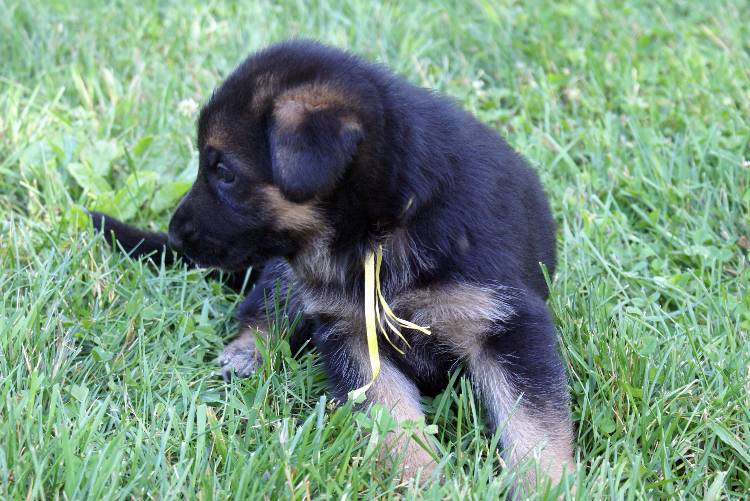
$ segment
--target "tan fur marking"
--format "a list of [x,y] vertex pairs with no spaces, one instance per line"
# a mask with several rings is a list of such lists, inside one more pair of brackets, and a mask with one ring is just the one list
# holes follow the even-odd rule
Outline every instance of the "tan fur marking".
[[258,321],[242,326],[238,335],[232,342],[225,346],[218,360],[224,378],[227,379],[236,375],[240,377],[247,377],[258,367],[261,362],[260,352],[257,350],[256,339],[257,334],[266,339],[268,332],[268,325],[263,321]]
[[315,287],[309,288],[300,284],[298,287],[301,295],[304,299],[305,313],[309,315],[332,315],[339,318],[341,322],[345,322],[349,324],[352,330],[360,330],[364,324],[364,310],[362,306],[357,303],[345,294],[329,288],[323,287]]
[[267,337],[269,329],[267,323],[264,321],[256,321],[245,325],[243,325],[239,333],[230,344],[246,347],[254,347],[256,343],[255,341],[256,335],[258,332],[263,337]]
[[[329,228],[324,230],[308,241],[302,250],[295,258],[292,265],[298,275],[303,281],[333,285],[344,285],[351,272],[346,261],[334,258],[331,249],[332,234]],[[357,263],[358,267],[362,265]]]
[[[297,128],[302,123],[309,113],[335,106],[345,107],[349,109],[353,108],[351,98],[339,89],[324,83],[316,83],[302,85],[286,91],[277,98],[275,103],[274,112],[277,122],[283,127],[289,129]],[[341,125],[344,130],[361,130],[362,126],[358,119],[351,113],[341,117]]]
[[276,105],[274,112],[277,122],[287,129],[296,129],[304,120],[307,114],[307,109],[304,102],[293,100],[286,100]]
[[[504,455],[509,467],[513,468],[526,459],[535,458],[542,470],[556,485],[574,465],[572,453],[572,429],[569,419],[565,416],[555,420],[536,417],[533,409],[529,409],[515,391],[501,365],[495,360],[488,360],[478,357],[469,363],[478,369],[472,371],[472,378],[477,389],[482,396],[495,423],[502,428],[501,437],[505,450]],[[533,488],[536,484],[537,479],[531,465],[527,470],[522,483],[524,488]]]
[[429,326],[434,334],[436,341],[447,345],[459,357],[475,357],[480,354],[483,342],[492,323],[505,320],[511,316],[513,311],[508,299],[512,298],[512,291],[499,286],[494,288],[463,283],[446,286],[418,289],[401,294],[390,304],[396,309],[404,308],[415,311],[412,321],[420,325]]
[[[420,242],[413,237],[408,229],[403,226],[395,229],[391,236],[384,245],[384,259],[390,264],[388,276],[381,277],[390,289],[398,290],[409,285],[415,275],[434,268],[436,264],[425,255],[421,248]],[[414,209],[413,202],[404,210],[407,212]]]
[[346,115],[341,118],[341,126],[343,131],[362,131],[362,126],[359,120],[354,116],[350,115]]
[[[400,371],[384,360],[380,374],[366,394],[369,402],[382,404],[388,408],[393,418],[399,423],[416,420],[424,419],[424,414],[420,404],[419,392],[414,383],[404,376]],[[401,431],[390,432],[386,437],[390,449],[394,452],[394,456],[385,460],[401,461],[403,470],[402,475],[404,479],[412,478],[416,473],[418,469],[422,468],[424,477],[429,476],[436,466],[434,459],[419,443]],[[423,435],[419,438],[423,443],[429,444],[428,438]]]
[[319,109],[335,105],[351,106],[352,102],[352,98],[343,91],[327,83],[318,82],[298,86],[285,92],[279,97],[279,101],[292,100],[302,102],[311,109]]
[[210,128],[207,137],[206,142],[206,146],[211,147],[217,150],[223,151],[228,149],[228,136],[227,131],[222,128],[214,123]]
[[257,112],[261,111],[267,102],[271,100],[278,90],[279,86],[279,81],[278,76],[272,73],[265,73],[257,76],[255,81],[252,100],[251,99],[250,107],[252,111]]
[[322,220],[318,211],[312,203],[297,203],[290,201],[284,197],[280,190],[275,186],[267,186],[262,189],[263,196],[267,205],[274,214],[276,219],[275,223],[278,230],[284,230],[302,234],[314,234],[322,231],[323,225]]
[[499,292],[503,292],[500,286],[498,291],[489,287],[465,283],[460,283],[447,286],[433,287],[418,289],[400,295],[398,301],[407,303],[410,308],[427,312],[435,319],[455,320],[466,319],[483,319],[494,321],[506,319],[512,314],[512,309]]

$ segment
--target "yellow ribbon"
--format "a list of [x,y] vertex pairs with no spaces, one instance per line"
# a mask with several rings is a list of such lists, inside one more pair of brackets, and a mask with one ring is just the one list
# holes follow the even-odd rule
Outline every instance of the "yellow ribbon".
[[[399,327],[416,330],[427,335],[431,334],[429,329],[400,318],[395,315],[386,301],[381,289],[380,280],[380,271],[382,263],[382,246],[378,246],[377,252],[368,254],[364,262],[364,296],[365,322],[369,361],[371,366],[371,377],[370,382],[361,387],[349,392],[349,398],[356,399],[364,395],[374,382],[381,369],[377,340],[377,333],[378,327],[390,345],[403,355],[404,351],[395,346],[383,325],[385,323],[389,329],[409,347],[408,343],[401,333]],[[381,308],[383,313],[382,319],[380,312]]]

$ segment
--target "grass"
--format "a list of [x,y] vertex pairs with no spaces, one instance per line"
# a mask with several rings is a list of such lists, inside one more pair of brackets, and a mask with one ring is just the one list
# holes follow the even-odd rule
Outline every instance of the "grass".
[[134,224],[164,229],[172,205],[187,188],[195,171],[194,125],[197,106],[249,51],[294,35],[316,37],[386,63],[412,81],[447,93],[494,127],[539,168],[559,225],[559,264],[551,301],[569,370],[579,465],[571,481],[580,499],[701,498],[709,500],[745,498],[750,490],[750,266],[750,4],[743,1],[510,1],[386,2],[321,0],[306,2],[153,1],[131,2],[0,0],[0,499],[230,498],[241,499],[372,498],[377,497],[494,499],[506,492],[511,480],[481,429],[481,412],[461,378],[438,398],[425,402],[429,423],[437,425],[445,480],[420,487],[399,484],[394,469],[376,463],[379,431],[388,424],[385,416],[331,407],[314,354],[294,361],[283,338],[284,320],[260,371],[248,380],[223,385],[213,360],[233,331],[230,315],[240,298],[197,271],[149,268],[114,253],[88,229],[81,207],[109,210]]

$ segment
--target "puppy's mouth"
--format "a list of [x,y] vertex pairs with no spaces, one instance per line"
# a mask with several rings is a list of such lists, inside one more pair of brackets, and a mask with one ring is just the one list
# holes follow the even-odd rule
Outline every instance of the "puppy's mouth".
[[196,265],[203,268],[214,268],[229,272],[236,272],[246,270],[252,266],[258,266],[257,261],[245,256],[236,256],[226,252],[219,251],[215,253],[206,254],[202,253],[199,255],[188,253],[183,253],[187,258]]
[[223,243],[209,237],[203,237],[197,241],[185,243],[173,237],[170,232],[168,244],[171,248],[178,253],[183,256],[196,266],[208,268],[217,268],[228,272],[243,271],[254,265],[258,264],[254,258],[250,255],[233,246],[229,246]]

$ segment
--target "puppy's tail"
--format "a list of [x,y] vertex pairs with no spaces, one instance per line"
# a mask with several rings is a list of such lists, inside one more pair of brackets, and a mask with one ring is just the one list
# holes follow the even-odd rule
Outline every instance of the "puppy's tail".
[[[163,261],[167,265],[174,264],[177,253],[169,247],[167,234],[162,232],[151,232],[142,230],[126,224],[108,215],[98,212],[89,212],[92,222],[96,230],[104,233],[107,240],[116,247],[117,243],[130,257],[138,259],[145,258],[157,266]],[[179,256],[184,260],[184,256]]]
[[[184,255],[169,246],[167,233],[161,232],[152,232],[139,229],[124,223],[108,215],[98,212],[89,212],[94,228],[98,231],[103,233],[110,244],[117,250],[118,246],[127,253],[129,257],[137,259],[145,259],[156,266],[160,266],[163,261],[166,266],[170,266],[179,261],[193,269],[197,265]],[[257,278],[261,270],[260,266],[252,269],[250,275],[246,277],[246,272],[222,273],[218,271],[211,271],[210,276],[215,279],[223,279],[225,284],[232,289],[239,291],[246,285],[251,285]]]

